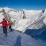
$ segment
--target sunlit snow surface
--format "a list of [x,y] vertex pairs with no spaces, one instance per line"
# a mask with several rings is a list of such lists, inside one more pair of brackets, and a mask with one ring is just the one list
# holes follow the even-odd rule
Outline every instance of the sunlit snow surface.
[[[44,10],[26,10],[24,9],[20,11],[20,10],[17,11],[13,9],[6,7],[2,7],[4,8],[0,8],[0,20],[1,22],[3,17],[4,19],[4,15],[2,11],[4,9],[5,12],[7,17],[9,18],[9,16],[13,24],[14,21],[14,24],[12,26],[13,29],[23,32],[25,32],[26,29],[37,29],[41,28],[46,25],[46,9]],[[25,16],[25,19],[23,19],[23,16]],[[23,28],[23,29],[22,30],[22,28]]]

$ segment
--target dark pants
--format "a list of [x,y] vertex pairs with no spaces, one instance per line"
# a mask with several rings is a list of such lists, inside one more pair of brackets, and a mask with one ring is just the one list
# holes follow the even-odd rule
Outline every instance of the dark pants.
[[7,34],[7,27],[3,27],[3,32],[6,36]]
[[11,26],[9,26],[9,29],[12,30]]

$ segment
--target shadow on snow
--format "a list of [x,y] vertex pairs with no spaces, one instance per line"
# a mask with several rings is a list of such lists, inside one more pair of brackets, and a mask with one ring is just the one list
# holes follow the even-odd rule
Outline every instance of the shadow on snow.
[[27,29],[24,33],[30,36],[33,36],[35,38],[40,39],[44,41],[46,41],[46,26],[42,27],[44,28],[38,29]]
[[17,38],[16,43],[15,42],[14,46],[21,46],[21,41],[22,37],[19,35]]

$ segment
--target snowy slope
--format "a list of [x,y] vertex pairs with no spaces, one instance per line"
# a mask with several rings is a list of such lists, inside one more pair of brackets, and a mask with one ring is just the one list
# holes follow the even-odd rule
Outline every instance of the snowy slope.
[[46,46],[46,42],[40,39],[35,39],[27,35],[17,32],[14,30],[11,32],[8,30],[8,36],[6,37],[4,36],[2,31],[2,27],[0,27],[0,46],[44,46],[42,45]]

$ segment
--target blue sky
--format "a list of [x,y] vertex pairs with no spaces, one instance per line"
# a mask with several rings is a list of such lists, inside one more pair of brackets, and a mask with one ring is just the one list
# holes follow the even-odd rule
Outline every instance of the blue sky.
[[28,10],[40,10],[41,9],[42,10],[46,8],[46,0],[0,0],[0,7],[4,7],[9,6],[7,7],[13,8],[17,10],[27,9]]

